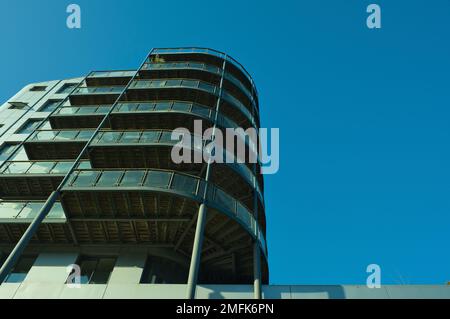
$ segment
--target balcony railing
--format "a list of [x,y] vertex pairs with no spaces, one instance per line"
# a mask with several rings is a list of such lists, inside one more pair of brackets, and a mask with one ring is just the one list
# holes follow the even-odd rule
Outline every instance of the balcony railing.
[[76,142],[83,141],[88,141],[93,134],[95,130],[40,130],[33,133],[33,134],[27,142],[56,141],[65,142],[78,141]]
[[[31,175],[49,175],[66,175],[70,170],[74,163],[73,161],[10,161],[5,163],[3,168],[0,174],[0,176],[11,175],[24,175],[22,174]],[[80,161],[77,167],[80,169],[90,169],[91,167],[89,161]]]
[[[221,75],[222,73],[219,67],[204,63],[192,62],[169,62],[165,63],[145,63],[142,68],[144,70],[168,70],[175,69],[173,70],[189,69],[200,70],[209,72],[214,74]],[[249,99],[253,101],[252,94],[244,84],[239,80],[228,72],[224,72],[224,78],[231,82],[243,91]]]
[[60,115],[66,116],[65,115],[71,116],[69,115],[94,115],[92,114],[104,115],[108,112],[111,107],[111,105],[96,105],[98,106],[92,105],[88,105],[90,106],[83,106],[79,107],[75,106],[64,106],[57,109],[53,116],[55,115],[59,116]]
[[88,77],[102,78],[109,77],[133,77],[136,73],[136,71],[135,71],[129,70],[131,71],[97,71],[91,72]]
[[[0,202],[0,223],[30,223],[36,216],[44,204],[44,202]],[[63,209],[60,203],[56,202],[53,206],[43,222],[46,223],[66,223],[66,217]]]
[[97,87],[80,87],[75,90],[72,94],[76,95],[95,94],[119,94],[126,88],[123,86],[99,86]]
[[[212,55],[220,58],[225,59],[230,62],[236,67],[246,76],[250,83],[254,84],[252,78],[247,71],[240,63],[230,56],[216,50],[205,48],[159,48],[153,50],[152,54],[181,54],[198,53]],[[255,90],[256,93],[256,87]]]
[[[143,89],[181,88],[192,88],[202,90],[217,96],[219,93],[219,88],[206,82],[201,81],[197,80],[183,79],[168,79],[166,80],[163,79],[159,80],[135,80],[131,83],[130,88]],[[223,98],[229,103],[239,110],[250,121],[253,126],[256,126],[256,124],[253,116],[247,108],[238,100],[228,93],[223,90]]]
[[[129,144],[134,145],[138,144],[145,145],[157,145],[157,144],[173,146],[180,142],[179,140],[171,140],[172,131],[164,130],[144,130],[142,131],[115,131],[99,132],[92,142],[90,146],[111,145],[115,146]],[[257,179],[250,168],[244,163],[238,163],[234,155],[225,150],[224,151],[223,159],[224,165],[228,166],[239,174],[251,187],[255,187],[261,201],[264,199]],[[182,145],[185,147],[201,153],[203,149],[202,139],[200,136],[190,135],[191,141],[188,145]],[[226,163],[226,157],[235,159],[232,163]]]
[[141,191],[145,190],[171,193],[187,197],[199,201],[206,200],[207,205],[216,209],[227,215],[240,223],[253,237],[258,239],[265,256],[266,254],[266,243],[262,232],[256,220],[246,207],[233,197],[218,187],[212,184],[209,185],[207,194],[205,196],[205,190],[206,182],[202,179],[190,175],[161,170],[76,170],[71,175],[62,191],[87,190],[101,190],[122,191],[136,190]]

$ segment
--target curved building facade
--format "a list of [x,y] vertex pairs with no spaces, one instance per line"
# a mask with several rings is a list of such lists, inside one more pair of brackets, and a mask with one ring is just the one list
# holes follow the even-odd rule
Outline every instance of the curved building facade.
[[[261,283],[268,284],[268,272],[263,180],[258,162],[207,163],[203,162],[175,163],[170,155],[178,141],[171,138],[172,130],[183,127],[196,136],[195,122],[201,120],[201,134],[209,128],[214,132],[228,128],[260,129],[258,94],[253,80],[243,66],[226,54],[211,49],[193,48],[153,49],[137,71],[94,71],[83,78],[41,83],[27,87],[12,99],[0,114],[7,124],[0,133],[0,160],[0,250],[3,254],[0,278],[4,283],[31,280],[27,271],[51,256],[61,256],[60,265],[79,265],[82,284],[106,284],[116,281],[133,284],[187,284],[187,298],[194,298],[196,284],[254,284],[256,298],[261,296]],[[193,154],[202,153],[206,142],[182,149]],[[249,154],[252,143],[244,136],[236,136],[236,144],[240,138]],[[49,281],[62,281],[68,274],[61,274]]]

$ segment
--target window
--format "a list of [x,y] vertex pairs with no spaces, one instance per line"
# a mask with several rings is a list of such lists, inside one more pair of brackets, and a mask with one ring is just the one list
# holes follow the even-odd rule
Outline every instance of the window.
[[116,257],[99,257],[85,256],[81,256],[77,263],[79,265],[81,272],[81,284],[107,284],[112,271],[115,265],[116,261]]
[[47,86],[34,86],[29,90],[34,92],[45,91],[47,87]]
[[42,112],[51,112],[55,110],[61,102],[61,100],[48,100],[44,105],[39,111]]
[[67,94],[71,92],[77,85],[76,83],[65,83],[57,92],[57,94]]
[[23,282],[34,263],[37,257],[37,255],[23,255],[25,256],[21,256],[15,266],[5,280],[5,282],[10,283],[18,283]]
[[21,110],[25,108],[28,108],[29,107],[27,103],[19,102],[9,102],[10,106],[9,109],[14,109]]
[[33,120],[29,120],[15,133],[20,134],[29,134],[33,132],[38,126],[41,122],[43,120],[39,119],[31,119]]
[[18,146],[17,144],[4,143],[3,146],[0,147],[0,161],[4,161],[5,160],[15,151]]
[[145,264],[140,283],[145,284],[182,284],[187,281],[188,273],[188,269],[182,265],[175,262],[171,260],[165,258],[153,256],[149,256]]

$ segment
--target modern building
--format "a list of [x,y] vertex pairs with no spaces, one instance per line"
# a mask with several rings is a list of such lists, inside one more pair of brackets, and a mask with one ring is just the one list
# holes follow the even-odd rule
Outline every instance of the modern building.
[[[175,128],[184,127],[194,133],[194,120],[202,120],[203,129],[259,128],[258,94],[252,78],[242,65],[226,54],[211,49],[193,48],[153,49],[137,70],[93,72],[82,78],[37,83],[26,86],[0,108],[0,284],[0,298],[333,298],[390,298],[398,296],[435,297],[450,296],[449,287],[390,287],[377,290],[356,286],[268,286],[269,274],[264,201],[264,185],[259,163],[173,163],[171,151],[177,142],[171,139],[171,133]],[[185,150],[194,153],[203,151],[203,144]],[[248,148],[252,148],[250,140],[238,135]]]

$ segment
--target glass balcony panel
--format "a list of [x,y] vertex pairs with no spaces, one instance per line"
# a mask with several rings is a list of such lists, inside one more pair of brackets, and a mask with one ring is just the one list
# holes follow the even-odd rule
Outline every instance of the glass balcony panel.
[[80,131],[79,134],[78,134],[76,139],[79,140],[89,140],[92,136],[94,132],[92,131]]
[[141,183],[145,172],[143,171],[126,171],[122,180],[120,184],[120,186],[127,187],[131,187],[140,186],[140,182]]
[[141,133],[142,132],[124,132],[120,140],[120,143],[137,143],[139,140]]
[[3,173],[4,174],[25,174],[28,169],[30,168],[31,164],[30,162],[11,162],[8,166]]
[[26,204],[26,205],[18,217],[20,219],[33,219],[35,218],[37,214],[43,206],[43,203],[30,203],[32,202]]
[[72,185],[74,187],[92,187],[97,178],[98,172],[92,171],[80,171],[78,175]]
[[149,171],[145,183],[146,186],[150,187],[167,188],[170,180],[171,173],[162,171]]
[[176,102],[174,102],[172,109],[172,110],[176,111],[189,112],[191,105],[190,103]]
[[55,165],[55,162],[34,162],[28,171],[27,174],[48,174]]
[[54,174],[64,174],[68,173],[73,164],[73,162],[58,162],[52,170],[51,173]]
[[159,139],[159,137],[161,132],[159,131],[144,131],[141,136],[140,142],[143,143],[156,143]]
[[92,106],[88,107],[80,107],[77,113],[78,114],[91,114],[96,112],[97,107],[93,107]]
[[34,139],[34,140],[38,140],[49,141],[53,140],[56,136],[58,132],[59,131],[38,131],[35,136]]
[[155,107],[155,111],[166,111],[170,110],[171,106],[171,102],[157,102]]
[[140,103],[137,109],[139,111],[144,112],[149,111],[153,111],[154,107],[154,103]]
[[188,87],[197,88],[199,84],[199,81],[189,80],[183,80],[182,83],[183,86]]
[[175,80],[167,80],[166,82],[166,86],[173,87],[175,87],[180,86],[182,81],[177,79],[173,79]]
[[216,202],[224,207],[228,210],[234,213],[235,213],[235,200],[229,195],[220,189],[217,188],[216,190],[215,199]]
[[121,112],[132,112],[136,110],[137,104],[135,103],[124,103],[120,105],[119,110]]
[[101,106],[97,109],[96,113],[101,114],[105,114],[110,110],[111,106]]
[[78,133],[78,131],[59,131],[55,139],[58,140],[74,140]]
[[190,193],[195,194],[198,180],[192,177],[176,174],[175,173],[172,183],[171,188],[182,192],[186,192]]
[[192,108],[192,113],[193,113],[197,114],[201,116],[208,117],[209,119],[211,109],[205,108],[207,107],[202,107],[195,104],[194,104]]
[[64,210],[61,204],[61,203],[58,202],[54,204],[46,218],[49,219],[58,219],[65,218],[65,215]]
[[25,205],[25,203],[16,203],[0,202],[0,219],[11,219],[16,218],[21,211]]
[[104,171],[101,175],[97,183],[96,184],[97,187],[112,187],[117,186],[117,184],[118,178],[122,175],[122,171]]
[[78,164],[77,169],[81,170],[86,169],[84,170],[91,169],[92,169],[90,161],[82,161]]
[[237,203],[237,214],[238,218],[242,221],[250,228],[251,228],[251,216],[247,209],[241,204],[238,201]]
[[101,138],[100,139],[99,143],[106,143],[104,144],[116,143],[119,139],[122,133],[120,132],[103,132],[103,134]]
[[215,86],[205,82],[200,81],[199,84],[199,88],[207,91],[213,93],[215,92],[216,88]]
[[58,114],[65,114],[69,115],[72,114],[76,114],[78,112],[79,108],[80,107],[63,107],[58,110]]
[[174,144],[177,142],[171,139],[172,132],[168,131],[163,131],[160,138],[159,142],[161,143],[165,143]]

